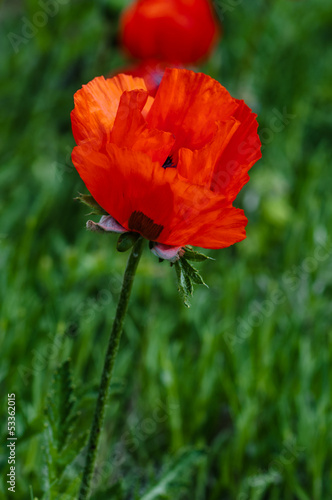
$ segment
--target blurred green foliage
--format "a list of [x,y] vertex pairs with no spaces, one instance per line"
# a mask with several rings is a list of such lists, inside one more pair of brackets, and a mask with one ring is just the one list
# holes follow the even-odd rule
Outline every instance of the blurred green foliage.
[[[264,158],[252,169],[251,179],[236,201],[248,215],[247,239],[231,248],[207,253],[216,260],[197,265],[210,288],[197,287],[191,309],[185,309],[177,293],[175,271],[146,251],[138,272],[116,366],[94,486],[94,498],[228,500],[326,500],[332,497],[332,345],[332,243],[328,236],[332,223],[332,205],[328,200],[332,184],[331,165],[332,101],[332,7],[330,1],[277,0],[215,1],[223,18],[224,34],[215,52],[201,69],[220,81],[235,97],[242,98],[258,113]],[[57,1],[57,10],[42,27],[41,4],[28,0],[8,2],[1,5],[0,69],[1,191],[0,247],[1,437],[7,438],[7,393],[15,392],[17,405],[16,495],[7,492],[8,450],[5,446],[1,458],[0,498],[42,498],[47,480],[44,443],[45,407],[50,411],[49,396],[54,369],[70,356],[72,365],[80,432],[89,428],[108,336],[127,256],[115,252],[116,237],[85,232],[86,209],[72,199],[84,188],[69,158],[74,144],[69,118],[75,91],[96,75],[106,74],[127,63],[117,44],[118,15],[124,3],[120,0],[80,1]],[[26,21],[41,25],[32,35]],[[77,475],[83,466],[78,460]]]

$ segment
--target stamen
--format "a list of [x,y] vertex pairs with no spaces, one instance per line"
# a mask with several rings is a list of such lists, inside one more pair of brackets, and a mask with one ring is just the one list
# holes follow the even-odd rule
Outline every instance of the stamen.
[[176,168],[176,164],[173,163],[173,158],[172,156],[168,156],[166,160],[162,166],[164,169],[169,168]]

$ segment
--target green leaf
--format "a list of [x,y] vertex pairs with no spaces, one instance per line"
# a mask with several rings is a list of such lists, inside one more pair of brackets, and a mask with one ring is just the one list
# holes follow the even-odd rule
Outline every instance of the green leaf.
[[185,259],[196,262],[201,262],[207,260],[216,260],[202,253],[196,251],[191,248],[193,247],[187,246],[185,248],[185,253],[183,257]]
[[190,300],[193,293],[193,289],[192,284],[190,280],[189,281],[185,279],[185,276],[182,271],[182,267],[180,263],[181,259],[174,264],[174,265],[176,272],[178,284],[178,290],[183,300],[185,305],[190,308]]
[[177,277],[178,285],[178,289],[181,296],[186,306],[190,308],[190,301],[193,294],[193,284],[203,285],[207,286],[203,280],[197,269],[194,268],[184,257],[175,262],[175,268]]
[[28,423],[23,433],[20,437],[20,444],[27,440],[28,440],[35,436],[43,431],[44,420],[44,416],[42,415],[38,415],[35,419]]
[[89,213],[89,215],[94,215],[92,214],[99,215],[109,215],[97,202],[90,194],[83,194],[79,193],[79,197],[73,198],[78,201],[91,208],[92,208],[92,212]]
[[76,474],[73,463],[87,442],[88,430],[84,431],[80,431],[80,413],[76,407],[76,398],[74,394],[74,389],[70,365],[70,360],[66,360],[54,373],[52,384],[47,400],[47,407],[45,410],[45,420],[43,438],[44,444],[43,448],[46,462],[46,466],[44,470],[44,490],[48,500],[68,498],[69,493],[73,495],[78,487],[76,483]]
[[207,286],[196,268],[195,268],[185,259],[180,259],[183,272],[189,277],[194,284],[200,284],[206,286]]
[[48,419],[54,439],[54,444],[59,452],[65,445],[76,419],[78,418],[78,414],[74,414],[73,409],[75,402],[74,392],[70,367],[70,361],[66,360],[63,364],[54,374],[52,387],[48,399],[48,405],[46,411]]

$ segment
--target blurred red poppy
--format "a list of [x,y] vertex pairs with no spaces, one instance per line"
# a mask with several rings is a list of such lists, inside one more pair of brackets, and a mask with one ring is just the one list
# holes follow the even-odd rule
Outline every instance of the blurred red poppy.
[[124,11],[120,21],[121,37],[123,45],[131,55],[139,59],[157,59],[171,63],[188,64],[196,62],[209,54],[216,41],[220,31],[210,0],[139,0],[134,2]]
[[72,160],[91,195],[109,215],[103,217],[99,224],[89,223],[90,227],[119,232],[131,231],[139,233],[148,240],[158,243],[157,250],[166,252],[173,246],[177,251],[186,244],[207,248],[222,248],[244,239],[247,220],[242,210],[233,207],[233,201],[245,183],[249,180],[248,171],[261,156],[256,116],[244,102],[233,98],[221,84],[204,74],[182,69],[166,69],[155,98],[148,94],[144,80],[121,74],[111,79],[96,78],[74,94],[75,107],[71,115],[73,132],[77,147],[73,149]]

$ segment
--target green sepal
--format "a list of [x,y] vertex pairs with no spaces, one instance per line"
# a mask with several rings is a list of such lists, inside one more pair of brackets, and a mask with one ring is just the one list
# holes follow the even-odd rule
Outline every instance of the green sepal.
[[190,302],[192,295],[193,297],[194,284],[203,285],[207,286],[198,271],[183,257],[174,263],[176,272],[178,284],[178,290],[186,306],[190,308]]
[[183,249],[185,249],[185,253],[183,256],[183,258],[191,261],[197,262],[201,262],[207,260],[216,260],[202,253],[196,251],[191,248],[193,247],[187,246]]
[[125,232],[127,233],[122,233],[119,237],[117,244],[117,250],[120,252],[125,252],[131,248],[133,247],[139,237],[139,233],[131,232]]
[[97,202],[90,194],[83,194],[79,193],[79,196],[73,199],[79,201],[93,210],[89,213],[89,215],[109,215]]

